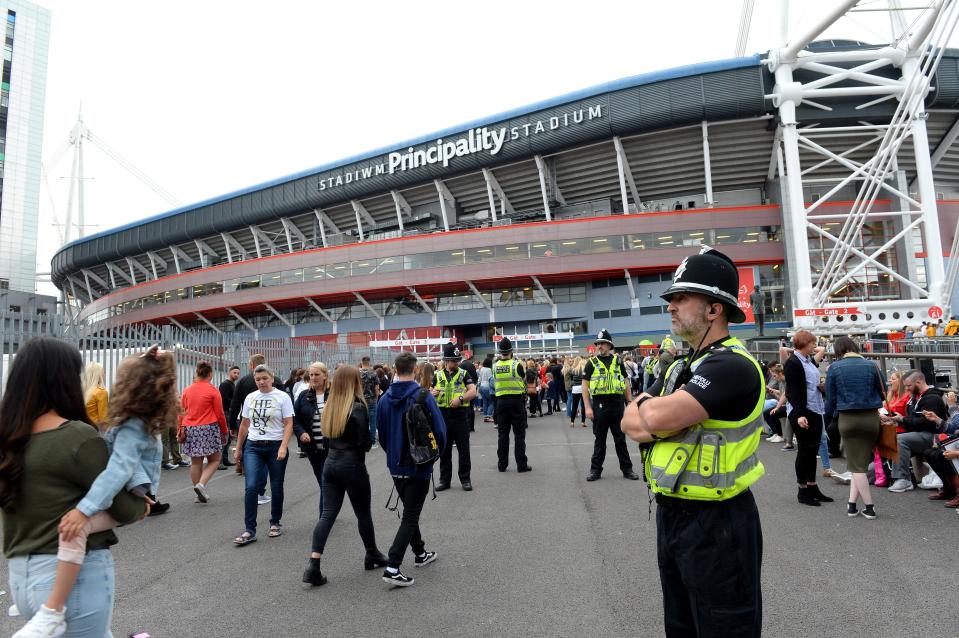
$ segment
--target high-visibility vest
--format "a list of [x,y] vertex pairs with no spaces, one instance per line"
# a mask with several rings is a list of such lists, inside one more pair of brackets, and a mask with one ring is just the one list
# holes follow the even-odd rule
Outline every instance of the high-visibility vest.
[[626,382],[619,363],[618,356],[614,355],[608,369],[597,357],[593,357],[591,361],[593,365],[593,372],[589,380],[589,396],[604,395],[624,394],[626,387]]
[[439,408],[450,408],[453,400],[458,398],[462,401],[460,407],[470,406],[470,402],[463,400],[467,385],[466,373],[464,369],[460,368],[450,377],[449,373],[445,370],[441,370],[436,373],[436,387],[441,393],[435,398]]
[[645,368],[645,372],[650,375],[652,375],[654,371],[656,363],[657,363],[657,359],[653,357],[650,357],[647,362]]
[[521,395],[525,394],[526,388],[524,379],[518,374],[517,369],[519,364],[517,360],[512,358],[496,362],[493,367],[493,373],[495,388],[495,397],[510,395]]
[[[764,396],[761,367],[738,339],[729,337],[716,348],[709,350],[690,365],[693,372],[707,357],[722,353],[730,353],[747,358],[753,365],[760,381],[755,404],[747,417],[739,421],[708,419],[687,428],[671,437],[654,441],[644,460],[646,478],[653,492],[676,498],[707,501],[722,501],[738,495],[758,480],[766,471],[756,455],[762,433]],[[667,370],[661,395],[671,392],[685,360],[681,358],[673,362]]]

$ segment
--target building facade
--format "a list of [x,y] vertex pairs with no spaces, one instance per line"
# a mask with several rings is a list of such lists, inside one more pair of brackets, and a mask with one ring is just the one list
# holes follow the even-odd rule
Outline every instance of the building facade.
[[31,293],[36,291],[36,273],[37,231],[41,177],[41,160],[47,68],[51,17],[47,9],[23,0],[0,0],[0,12],[5,36],[0,97],[0,288]]
[[[661,294],[679,262],[705,244],[722,249],[739,264],[743,305],[755,283],[766,292],[766,325],[789,326],[792,316],[781,203],[783,188],[775,171],[778,121],[768,96],[774,81],[757,55],[636,76],[504,113],[163,214],[68,244],[52,260],[53,281],[80,309],[79,317],[87,331],[147,323],[170,323],[198,331],[251,331],[263,336],[297,336],[328,340],[414,338],[417,329],[441,328],[482,350],[491,348],[497,334],[573,334],[576,349],[602,329],[609,329],[623,346],[663,336],[670,325]],[[937,73],[936,89],[927,99],[929,140],[944,145],[935,175],[944,246],[918,248],[948,250],[959,218],[959,148],[952,149],[959,115],[959,52],[950,51]],[[865,301],[901,296],[900,283],[868,270],[852,279],[837,301]],[[881,245],[896,234],[897,213],[889,199],[877,199],[857,242],[865,248]],[[888,121],[895,107],[881,102],[868,108],[814,112],[819,120],[836,126],[851,118]],[[851,208],[854,188],[833,191],[824,207],[834,215],[822,225],[828,231]],[[811,243],[810,261],[821,269],[830,247]],[[905,160],[898,165],[907,180],[916,169]],[[854,147],[844,157],[860,159]],[[897,268],[895,252],[886,265]]]

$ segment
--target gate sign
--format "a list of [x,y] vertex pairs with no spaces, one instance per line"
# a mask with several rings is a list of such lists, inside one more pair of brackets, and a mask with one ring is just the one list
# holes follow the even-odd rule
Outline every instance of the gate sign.
[[825,308],[800,308],[794,310],[794,316],[799,317],[830,316],[844,315],[861,314],[862,310],[857,307],[829,307]]
[[931,319],[938,319],[942,318],[943,314],[943,309],[938,306],[933,306],[928,309],[928,314]]

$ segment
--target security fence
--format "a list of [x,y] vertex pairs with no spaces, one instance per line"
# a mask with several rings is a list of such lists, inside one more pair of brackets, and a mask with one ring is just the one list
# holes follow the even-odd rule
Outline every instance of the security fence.
[[78,333],[58,315],[49,317],[16,313],[17,317],[6,317],[0,313],[0,336],[3,346],[3,353],[0,359],[0,394],[5,387],[10,366],[19,348],[31,338],[41,336],[59,338],[77,345],[84,362],[97,361],[104,366],[105,381],[109,389],[124,358],[144,351],[154,344],[172,352],[176,358],[178,386],[181,391],[192,382],[196,365],[201,361],[208,361],[214,369],[214,385],[219,384],[226,376],[230,367],[237,364],[246,375],[248,361],[253,354],[262,354],[279,379],[285,381],[292,370],[307,367],[311,362],[322,361],[332,370],[339,362],[357,366],[362,357],[369,356],[374,363],[391,363],[398,353],[394,350],[361,347],[329,341],[320,337],[304,337],[259,339],[240,333],[187,330],[173,325],[111,325],[94,333]]

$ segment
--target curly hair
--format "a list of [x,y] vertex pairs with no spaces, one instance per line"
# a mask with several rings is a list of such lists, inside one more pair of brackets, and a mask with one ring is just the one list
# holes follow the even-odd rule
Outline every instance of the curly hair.
[[167,428],[176,427],[180,413],[179,401],[176,384],[176,367],[173,355],[167,352],[160,352],[153,355],[148,354],[127,357],[120,365],[113,387],[113,395],[109,407],[109,427],[115,426],[132,417],[141,418],[144,422],[148,433],[152,435],[163,433]]

